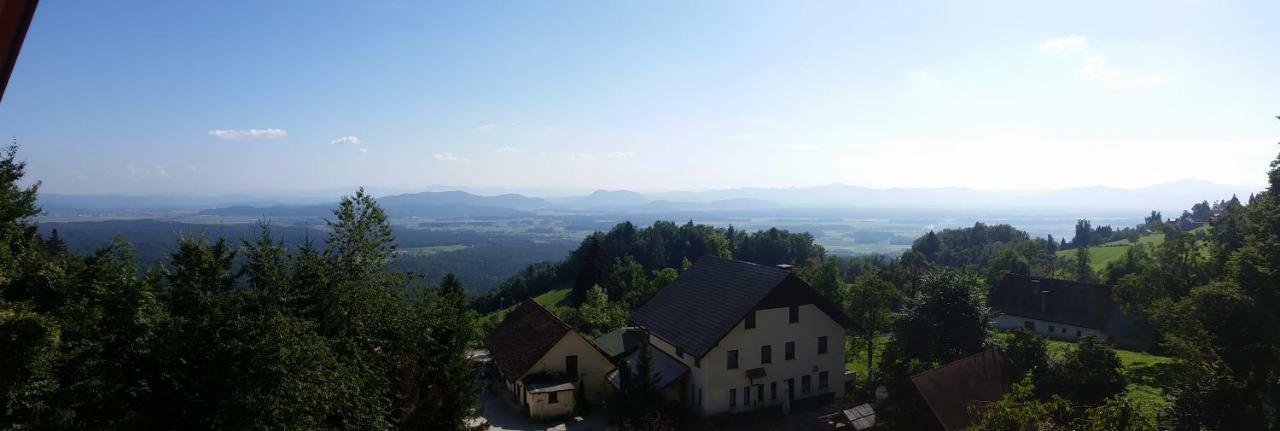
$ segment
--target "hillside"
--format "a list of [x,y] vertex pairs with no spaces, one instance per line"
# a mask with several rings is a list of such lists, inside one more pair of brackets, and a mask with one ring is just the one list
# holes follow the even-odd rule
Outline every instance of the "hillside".
[[[1124,240],[1118,240],[1091,247],[1088,249],[1091,267],[1096,271],[1103,271],[1108,263],[1120,259],[1134,243]],[[1149,233],[1141,236],[1136,244],[1149,244],[1155,246],[1162,244],[1165,240],[1164,233]],[[1075,249],[1065,249],[1056,251],[1057,257],[1074,257]],[[1189,232],[1198,235],[1208,233],[1209,226],[1201,226]]]

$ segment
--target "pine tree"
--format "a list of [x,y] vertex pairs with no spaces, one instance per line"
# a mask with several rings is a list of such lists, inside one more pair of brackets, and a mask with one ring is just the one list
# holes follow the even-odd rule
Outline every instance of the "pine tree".
[[602,242],[602,235],[598,232],[585,238],[575,259],[578,265],[576,277],[574,281],[572,293],[574,304],[581,305],[586,299],[588,290],[594,285],[601,283],[606,275],[606,261],[607,257]]

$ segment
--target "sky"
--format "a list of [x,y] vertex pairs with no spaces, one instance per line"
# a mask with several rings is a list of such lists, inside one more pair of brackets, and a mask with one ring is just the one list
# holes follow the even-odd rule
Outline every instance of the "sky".
[[797,187],[836,183],[875,187],[965,187],[994,190],[1056,189],[1097,185],[1132,188],[1190,178],[1240,185],[1264,185],[1267,165],[1280,149],[1280,1],[750,2],[746,1],[488,2],[335,1],[99,2],[70,0],[41,2],[0,108],[0,136],[18,141],[30,175],[51,193],[290,193],[361,185],[409,190],[435,185],[522,188],[697,190],[742,187]]

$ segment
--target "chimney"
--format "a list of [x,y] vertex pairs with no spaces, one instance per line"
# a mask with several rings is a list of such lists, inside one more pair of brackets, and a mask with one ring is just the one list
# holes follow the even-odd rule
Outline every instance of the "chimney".
[[774,266],[777,268],[782,269],[788,271],[793,271],[794,269],[794,265],[783,263],[785,264],[778,264]]

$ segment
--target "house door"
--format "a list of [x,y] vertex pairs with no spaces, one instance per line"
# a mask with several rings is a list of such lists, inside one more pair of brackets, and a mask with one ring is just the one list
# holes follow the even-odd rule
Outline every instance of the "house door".
[[567,376],[575,383],[578,379],[579,375],[578,370],[578,356],[574,355],[570,355],[565,357],[565,368]]

